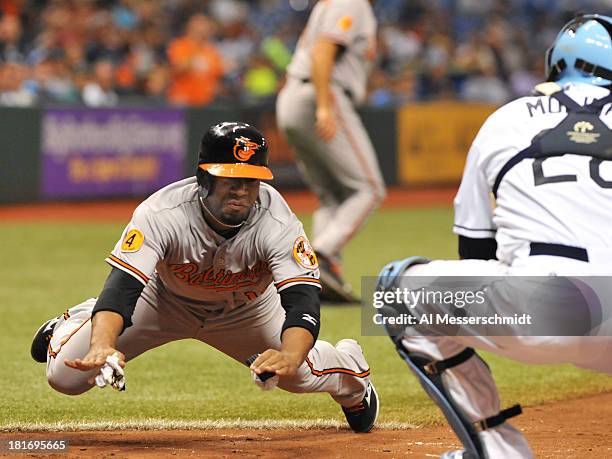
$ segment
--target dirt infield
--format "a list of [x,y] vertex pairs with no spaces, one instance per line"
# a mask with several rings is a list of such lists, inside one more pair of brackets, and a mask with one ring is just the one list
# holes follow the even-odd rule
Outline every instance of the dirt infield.
[[[40,203],[21,205],[10,205],[0,206],[0,222],[27,222],[50,221],[116,221],[121,222],[129,220],[134,210],[140,201],[130,200],[128,201],[107,201],[64,203]],[[382,208],[417,208],[437,206],[450,206],[456,191],[455,187],[438,189],[417,190],[395,189],[389,190]],[[295,212],[311,212],[316,208],[317,200],[313,194],[308,192],[287,192],[282,194]]]
[[[193,457],[330,458],[360,457],[375,458],[418,457],[436,457],[445,451],[459,448],[459,444],[450,430],[444,427],[405,430],[380,429],[367,434],[354,434],[347,429],[279,430],[260,429],[254,430],[221,429],[199,430],[147,431],[143,430],[66,432],[0,433],[1,442],[0,457],[7,457],[6,444],[8,440],[31,440],[42,439],[69,440],[70,447],[65,457],[91,457],[120,458],[188,456]],[[612,437],[609,430],[612,425],[612,392],[595,396],[536,407],[526,407],[524,414],[514,420],[514,424],[526,434],[538,458],[599,458],[612,457]]]

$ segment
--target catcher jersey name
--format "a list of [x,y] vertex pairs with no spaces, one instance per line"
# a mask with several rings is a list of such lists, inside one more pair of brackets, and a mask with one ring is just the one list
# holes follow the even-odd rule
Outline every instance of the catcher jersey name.
[[[551,97],[545,98],[541,97],[536,100],[528,100],[525,102],[525,106],[528,111],[530,117],[552,113],[566,113],[567,111],[565,107],[557,100]],[[592,97],[585,97],[582,101],[577,100],[582,105],[586,105],[592,103],[595,99]],[[612,105],[603,111],[603,115],[609,115],[612,111]]]

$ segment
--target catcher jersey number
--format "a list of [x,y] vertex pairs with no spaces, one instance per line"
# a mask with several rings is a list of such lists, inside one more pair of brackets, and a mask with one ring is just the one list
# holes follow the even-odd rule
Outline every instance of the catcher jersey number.
[[[543,163],[547,158],[538,158],[533,163],[532,167],[534,175],[534,182],[535,186],[554,183],[573,182],[577,182],[577,176],[572,174],[566,174],[550,176],[545,176],[543,170]],[[589,164],[590,177],[596,184],[602,188],[612,188],[612,181],[605,180],[600,173],[600,168],[603,160],[596,158],[592,158]]]

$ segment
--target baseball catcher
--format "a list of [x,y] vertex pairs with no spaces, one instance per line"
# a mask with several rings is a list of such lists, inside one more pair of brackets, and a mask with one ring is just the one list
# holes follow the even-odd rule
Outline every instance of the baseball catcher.
[[[612,18],[595,14],[579,16],[564,26],[546,56],[547,82],[536,87],[534,93],[502,106],[484,123],[470,150],[455,204],[454,232],[459,236],[460,261],[432,261],[416,256],[385,265],[378,278],[378,291],[391,292],[397,288],[408,291],[428,287],[452,276],[470,276],[463,285],[470,293],[482,292],[494,311],[504,311],[506,316],[548,312],[549,325],[555,325],[568,317],[583,328],[563,336],[522,336],[522,328],[482,336],[464,327],[465,334],[428,334],[432,326],[387,327],[398,352],[429,395],[441,409],[465,448],[444,454],[442,458],[526,458],[534,456],[522,434],[505,420],[521,413],[519,405],[501,410],[498,392],[488,367],[473,348],[482,349],[528,363],[567,363],[612,374],[612,333],[604,327],[606,318],[610,324],[610,285],[612,245],[612,161]],[[599,276],[603,290],[590,290],[580,283],[572,289],[564,276]],[[441,303],[419,301],[410,309],[418,321],[444,307]],[[519,276],[530,276],[529,283],[516,281]],[[490,193],[495,196],[495,206],[491,207]]]

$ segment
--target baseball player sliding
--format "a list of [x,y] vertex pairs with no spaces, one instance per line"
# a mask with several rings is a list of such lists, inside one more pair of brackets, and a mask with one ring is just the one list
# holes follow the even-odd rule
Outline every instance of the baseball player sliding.
[[310,186],[319,198],[319,207],[313,217],[313,245],[319,257],[322,287],[322,300],[340,302],[356,302],[350,287],[343,278],[341,270],[341,249],[355,234],[384,197],[385,189],[373,146],[354,107],[365,99],[367,77],[375,57],[376,21],[370,3],[366,0],[324,0],[315,5],[287,71],[287,81],[277,100],[277,124],[296,151],[298,162]]
[[123,389],[125,363],[146,351],[175,340],[190,338],[199,340],[248,365],[255,375],[274,374],[279,387],[292,392],[327,392],[341,405],[350,426],[355,432],[368,432],[373,426],[378,413],[378,398],[370,379],[370,370],[360,347],[355,340],[343,339],[336,346],[317,340],[320,324],[318,262],[299,221],[276,190],[259,181],[273,179],[268,166],[268,146],[261,133],[247,124],[226,122],[211,127],[202,138],[196,176],[168,185],[140,204],[107,261],[113,267],[101,294],[67,310],[63,315],[45,322],[35,335],[31,350],[34,360],[47,363],[46,375],[50,386],[63,394],[76,395],[85,392],[95,384]]
[[[566,276],[610,276],[612,272],[612,93],[612,17],[583,14],[564,26],[547,55],[547,82],[536,87],[534,94],[503,105],[484,123],[469,152],[460,189],[456,197],[454,231],[459,237],[459,251],[463,261],[431,261],[416,256],[385,265],[378,278],[378,288],[388,293],[398,289],[411,292],[444,282],[445,276],[472,276],[461,285],[469,292],[480,294],[488,301],[488,307],[509,317],[533,312],[547,319],[546,326],[569,325],[586,325],[582,333],[571,336],[520,336],[524,328],[518,326],[513,330],[493,329],[489,336],[477,335],[469,326],[461,329],[466,336],[446,335],[431,336],[431,326],[387,327],[398,351],[427,392],[440,407],[462,443],[465,451],[446,453],[443,458],[532,458],[532,453],[523,435],[505,420],[521,412],[518,406],[500,411],[500,400],[488,366],[472,349],[479,348],[528,363],[564,363],[612,374],[612,334],[610,330],[610,277],[594,277],[571,283]],[[418,325],[424,316],[444,310],[443,303],[417,301],[410,310]],[[469,308],[460,317],[472,318]],[[495,196],[495,207],[491,206],[490,192]],[[522,281],[516,276],[536,276]]]

